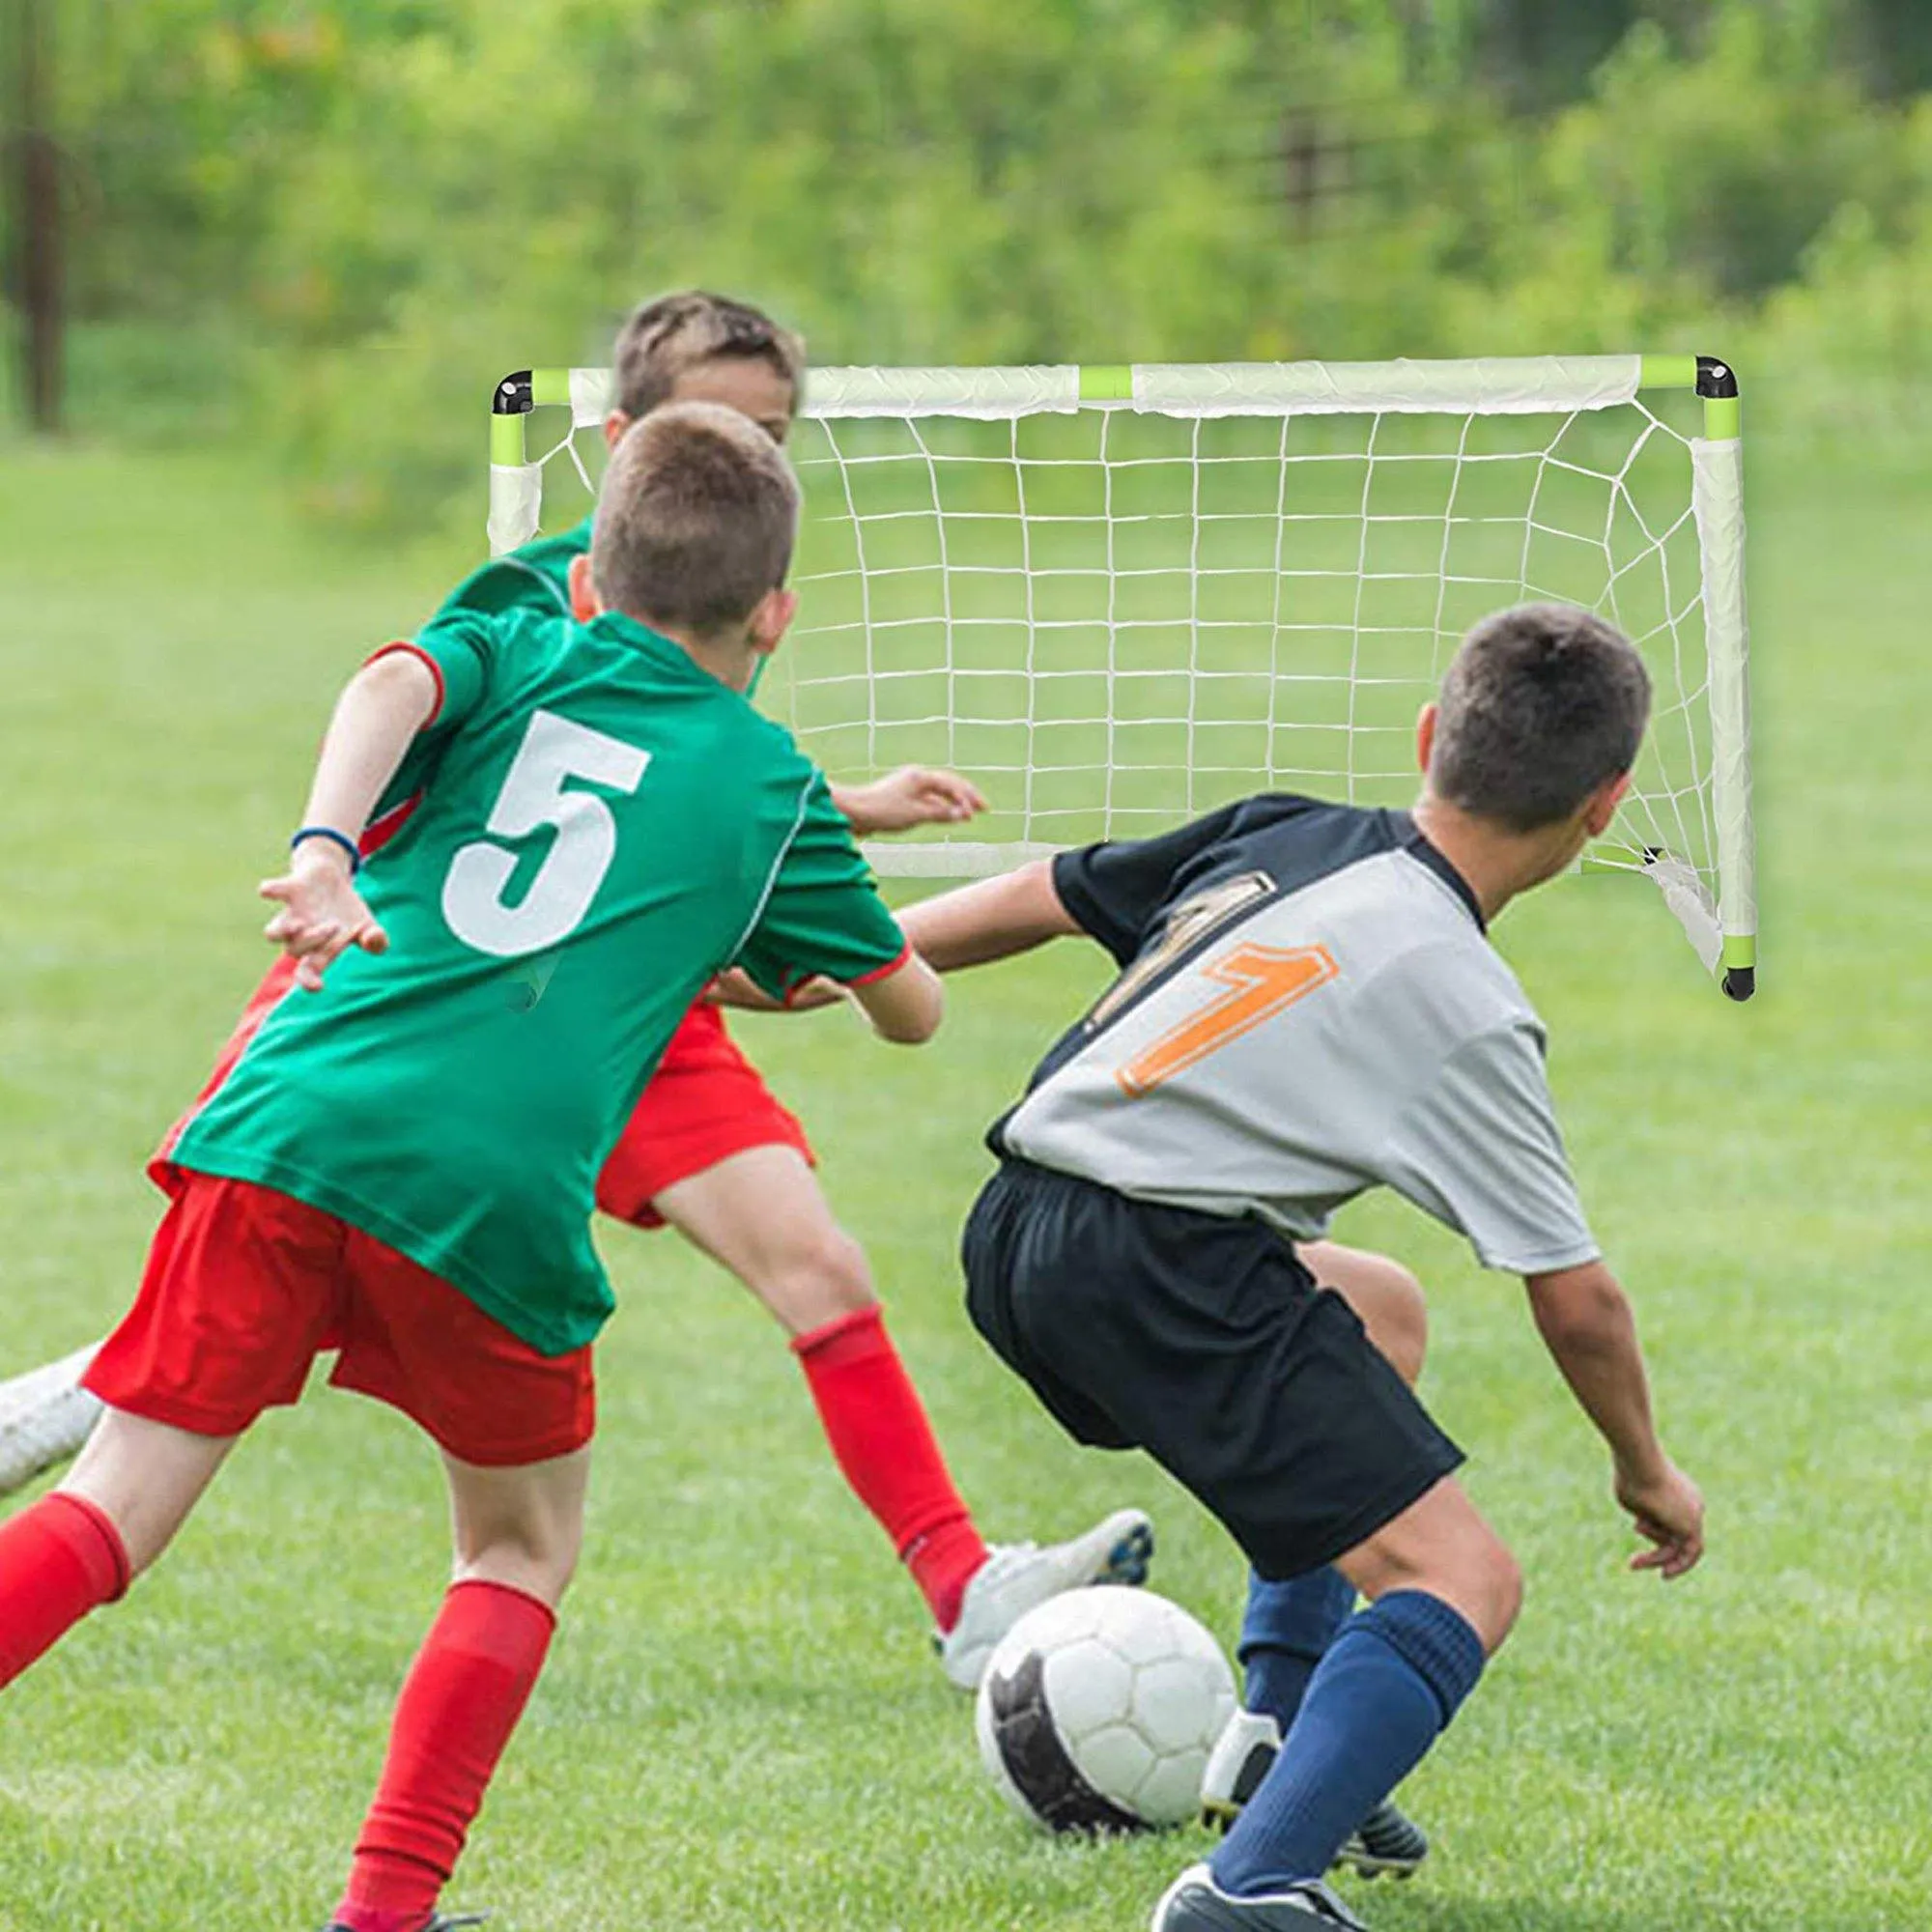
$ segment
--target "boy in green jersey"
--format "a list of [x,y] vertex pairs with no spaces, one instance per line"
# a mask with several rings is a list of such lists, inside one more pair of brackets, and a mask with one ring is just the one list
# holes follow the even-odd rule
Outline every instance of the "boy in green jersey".
[[[904,1563],[936,1626],[938,1662],[951,1683],[972,1690],[996,1641],[1017,1617],[1055,1592],[1097,1581],[1140,1582],[1147,1573],[1152,1532],[1145,1512],[1120,1509],[1063,1544],[987,1546],[952,1476],[883,1317],[863,1249],[838,1223],[813,1170],[814,1154],[802,1123],[774,1094],[727,1031],[719,1008],[698,1000],[679,1023],[597,1176],[599,1208],[642,1230],[668,1225],[740,1279],[786,1330],[838,1468]],[[798,337],[748,304],[694,290],[643,303],[623,326],[615,346],[616,405],[603,428],[612,447],[634,422],[670,402],[704,401],[732,407],[782,445],[800,403],[805,351]],[[445,598],[438,615],[570,612],[572,570],[591,547],[589,518],[481,566]],[[866,785],[829,784],[830,799],[859,837],[973,816],[984,801],[958,774],[910,766]],[[295,961],[282,957],[266,976],[187,1119],[195,1120],[293,982]],[[368,857],[407,821],[413,807],[411,766],[384,800],[362,843]],[[178,1184],[171,1155],[186,1121],[166,1140],[150,1172],[168,1192]]]
[[[844,982],[884,1037],[915,1043],[938,1024],[938,981],[908,952],[816,770],[742,695],[793,614],[783,582],[797,518],[797,488],[777,447],[742,415],[716,406],[679,405],[636,425],[612,457],[589,556],[573,567],[573,591],[591,616],[454,613],[370,661],[337,705],[288,873],[263,888],[282,907],[269,926],[307,990],[280,1002],[171,1151],[183,1181],[156,1237],[138,1299],[87,1376],[107,1413],[64,1485],[0,1528],[0,1684],[6,1684],[158,1556],[242,1434],[268,1406],[296,1400],[317,1353],[339,1350],[331,1379],[384,1399],[417,1419],[443,1451],[455,1519],[456,1580],[402,1691],[385,1768],[330,1932],[431,1932],[440,1891],[540,1669],[580,1543],[593,1402],[589,1346],[611,1303],[587,1235],[597,1173],[678,1020],[710,978],[734,960],[774,994],[815,972]],[[399,781],[421,801],[359,894],[357,839]]]

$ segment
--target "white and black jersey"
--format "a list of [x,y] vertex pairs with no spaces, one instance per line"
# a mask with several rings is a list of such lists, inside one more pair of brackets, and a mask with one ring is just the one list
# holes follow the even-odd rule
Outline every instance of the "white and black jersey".
[[1570,1170],[1546,1080],[1544,1030],[1514,974],[1489,944],[1473,892],[1406,814],[1271,794],[1245,800],[1156,838],[1096,844],[1055,861],[1054,881],[1066,910],[1124,969],[1115,985],[1038,1067],[1027,1096],[993,1131],[997,1151],[1147,1201],[1225,1217],[1259,1217],[1296,1240],[1321,1237],[1339,1206],[1381,1183],[1467,1236],[1485,1264],[1529,1274],[1577,1265],[1598,1256]]

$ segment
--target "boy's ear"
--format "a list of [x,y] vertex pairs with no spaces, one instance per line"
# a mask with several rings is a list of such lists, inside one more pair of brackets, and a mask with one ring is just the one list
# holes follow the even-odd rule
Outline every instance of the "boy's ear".
[[1418,716],[1416,730],[1416,752],[1418,768],[1426,775],[1429,770],[1439,714],[1438,704],[1432,700],[1423,706]]
[[614,450],[635,419],[620,410],[613,410],[608,413],[603,422],[603,433],[608,448]]
[[780,586],[768,592],[753,611],[748,626],[748,641],[759,655],[769,655],[775,651],[795,616],[798,605],[797,593]]
[[1584,823],[1590,838],[1599,838],[1606,831],[1632,781],[1632,775],[1627,772],[1602,785],[1586,803],[1584,809]]
[[572,617],[579,622],[587,622],[601,613],[603,607],[597,595],[592,577],[590,557],[586,552],[573,558],[568,571],[568,582]]

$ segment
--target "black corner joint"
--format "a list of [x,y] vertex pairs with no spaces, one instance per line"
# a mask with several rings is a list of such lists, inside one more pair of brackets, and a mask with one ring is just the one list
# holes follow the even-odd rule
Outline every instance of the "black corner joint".
[[1735,373],[1729,363],[1719,358],[1701,355],[1696,357],[1697,371],[1695,392],[1701,398],[1732,399],[1740,394]]
[[523,370],[508,375],[498,383],[493,395],[492,411],[494,414],[503,415],[528,413],[534,409],[532,371]]
[[1721,981],[1722,991],[1732,1001],[1740,1003],[1749,1000],[1755,991],[1755,979],[1754,966],[1737,966],[1724,969]]

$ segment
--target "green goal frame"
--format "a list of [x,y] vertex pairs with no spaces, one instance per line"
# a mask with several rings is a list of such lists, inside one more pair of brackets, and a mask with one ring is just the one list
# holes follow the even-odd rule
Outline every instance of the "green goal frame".
[[[1612,838],[1584,858],[1582,869],[1640,870],[1652,876],[1704,962],[1732,1000],[1747,1000],[1755,988],[1757,925],[1751,780],[1748,632],[1745,591],[1741,404],[1736,375],[1724,359],[1695,354],[1349,363],[1045,365],[1012,368],[825,368],[811,372],[801,414],[809,418],[1019,417],[1040,412],[1121,410],[1183,416],[1426,413],[1576,415],[1634,404],[1646,394],[1688,393],[1701,402],[1701,435],[1690,437],[1691,506],[1697,537],[1707,689],[1709,767],[1697,786],[1707,803],[1711,851],[1701,868],[1660,848]],[[490,536],[493,554],[510,551],[538,532],[545,463],[613,406],[609,370],[552,366],[516,371],[497,384],[492,399]],[[881,870],[954,875],[1002,870],[1045,847],[953,842],[880,849]],[[570,412],[570,429],[555,446],[533,459],[526,430],[532,412],[553,406]]]

